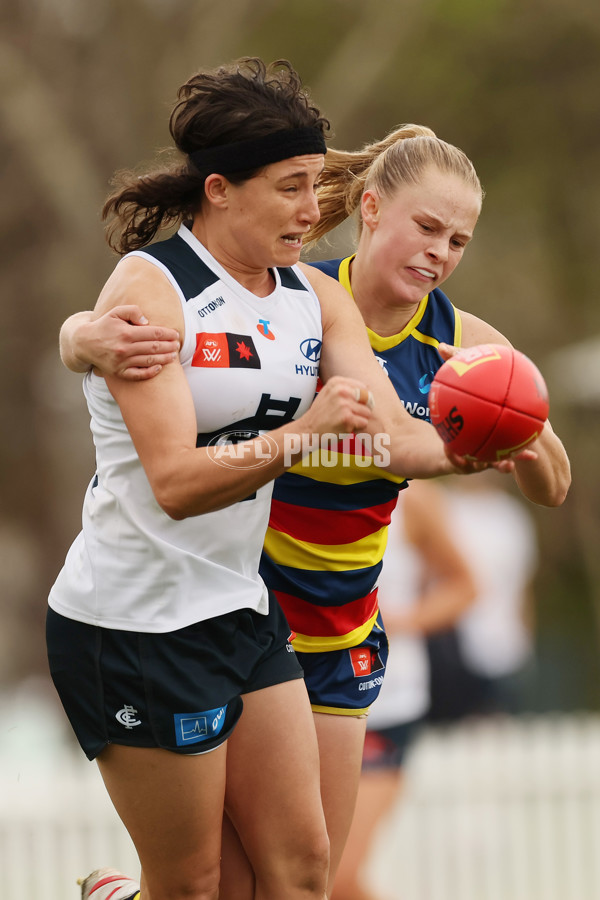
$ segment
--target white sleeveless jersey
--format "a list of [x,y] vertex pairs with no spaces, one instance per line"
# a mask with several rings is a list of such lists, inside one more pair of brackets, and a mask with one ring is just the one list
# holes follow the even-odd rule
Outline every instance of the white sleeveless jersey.
[[448,503],[456,536],[469,557],[477,588],[477,599],[466,611],[457,624],[458,639],[464,662],[468,668],[483,677],[498,678],[517,672],[533,655],[532,637],[524,616],[528,592],[538,564],[537,535],[532,517],[523,501],[499,488],[489,488],[484,483],[475,489],[448,490]]
[[[429,705],[429,669],[425,642],[421,634],[388,634],[390,645],[384,680],[379,695],[370,708],[367,727],[371,730],[390,727],[414,721],[425,714]],[[414,607],[422,590],[423,564],[416,550],[406,537],[404,521],[404,498],[401,492],[398,504],[392,515],[386,550],[383,559],[383,567],[378,584],[379,603],[385,625],[386,613],[401,613]]]
[[[117,405],[102,378],[90,373],[85,376],[84,385],[96,450],[97,471],[85,495],[82,530],[71,547],[48,601],[57,613],[82,622],[117,629],[156,632],[171,631],[242,607],[265,613],[268,607],[267,591],[257,569],[269,514],[272,484],[260,488],[254,495],[225,509],[178,521],[172,520],[157,504]],[[185,322],[185,336],[180,357],[195,404],[199,447],[208,444],[220,435],[237,433],[241,440],[272,429],[303,414],[314,400],[322,335],[321,312],[318,299],[298,268],[272,270],[277,285],[270,296],[261,299],[240,286],[215,260],[184,225],[176,236],[135,253],[162,269],[180,296]]]

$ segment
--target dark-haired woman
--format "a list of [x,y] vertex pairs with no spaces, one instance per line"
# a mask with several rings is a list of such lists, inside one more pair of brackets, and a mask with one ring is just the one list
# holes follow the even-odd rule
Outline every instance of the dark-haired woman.
[[[151,380],[129,381],[91,371],[84,382],[97,454],[97,471],[85,496],[82,529],[49,596],[48,647],[53,678],[78,739],[89,758],[96,758],[112,800],[133,839],[143,870],[142,898],[212,900],[218,898],[222,821],[225,808],[254,870],[256,899],[324,898],[327,880],[328,842],[320,799],[318,754],[310,707],[286,622],[257,571],[268,518],[272,480],[298,459],[316,436],[364,431],[390,435],[389,467],[405,476],[426,477],[452,469],[432,428],[405,413],[370,350],[360,315],[337,284],[316,270],[308,275],[296,268],[304,236],[319,217],[315,191],[323,165],[325,122],[309,101],[290,65],[249,61],[196,75],[181,88],[170,129],[184,162],[142,177],[126,176],[106,204],[112,246],[124,256],[103,289],[94,314],[96,318],[123,304],[142,306],[149,321],[173,329],[181,345],[179,359]],[[160,227],[180,221],[179,232],[167,241],[151,244]],[[318,356],[323,387],[314,403]]]

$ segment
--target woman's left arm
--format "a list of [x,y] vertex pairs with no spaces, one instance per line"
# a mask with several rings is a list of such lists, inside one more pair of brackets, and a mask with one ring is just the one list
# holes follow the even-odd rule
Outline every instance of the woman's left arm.
[[[535,457],[528,458],[528,453],[514,459],[514,477],[521,491],[526,498],[537,504],[550,507],[559,506],[564,502],[571,482],[571,473],[569,460],[563,444],[553,430],[550,422],[546,421],[541,436],[527,448],[535,452]],[[501,333],[484,321],[469,313],[461,311],[462,325],[462,346],[467,347],[485,343],[493,343],[511,346],[510,342]]]
[[[389,453],[389,460],[383,467],[396,474],[411,478],[428,478],[450,473],[469,474],[490,466],[484,463],[472,462],[448,453],[441,439],[431,424],[414,418],[404,408],[390,381],[375,358],[369,342],[364,321],[358,309],[346,291],[338,282],[316,269],[300,264],[301,268],[314,288],[321,303],[323,326],[323,345],[320,363],[320,374],[324,383],[333,376],[340,375],[360,379],[373,394],[374,406],[365,431],[385,445]],[[513,467],[512,461],[496,465]]]

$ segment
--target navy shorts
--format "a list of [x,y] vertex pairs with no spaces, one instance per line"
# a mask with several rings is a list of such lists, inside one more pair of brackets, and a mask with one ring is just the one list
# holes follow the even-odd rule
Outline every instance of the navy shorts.
[[313,711],[334,714],[356,716],[366,715],[369,707],[377,697],[381,688],[388,656],[388,641],[379,612],[372,630],[365,640],[357,646],[341,650],[314,652],[298,652],[297,656],[304,670],[305,679]]
[[47,617],[47,644],[51,675],[74,732],[88,758],[93,759],[110,743],[141,747],[158,747],[184,754],[196,754],[214,749],[228,738],[241,714],[243,705],[242,695],[276,684],[302,677],[302,671],[290,641],[290,630],[278,603],[271,597],[266,617],[248,609],[242,609],[168,633],[147,633],[107,629],[74,621],[49,609]]
[[362,767],[364,771],[371,771],[402,768],[406,755],[413,743],[421,727],[423,720],[419,719],[389,727],[371,730],[367,729],[364,746]]

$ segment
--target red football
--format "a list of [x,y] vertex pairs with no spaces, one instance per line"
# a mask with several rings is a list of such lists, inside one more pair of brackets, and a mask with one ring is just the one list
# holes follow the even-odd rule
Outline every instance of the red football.
[[486,344],[463,349],[440,367],[433,380],[429,394],[429,403],[431,420],[441,437],[454,453],[483,461],[496,461],[501,460],[524,448],[540,435],[548,415],[549,405],[547,388],[541,373],[529,358],[519,351],[502,345]]

